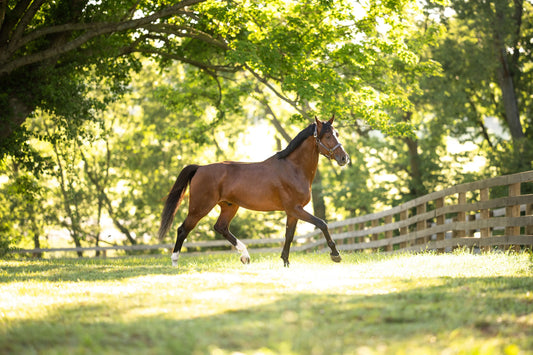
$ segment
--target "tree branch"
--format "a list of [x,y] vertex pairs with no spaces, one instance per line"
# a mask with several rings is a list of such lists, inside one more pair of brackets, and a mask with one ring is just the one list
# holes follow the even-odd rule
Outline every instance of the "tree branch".
[[[281,135],[288,144],[292,139],[285,129],[283,127],[277,118],[274,112],[270,106],[267,99],[264,97],[257,97],[257,99],[260,103],[264,105],[268,115],[269,113],[272,117],[271,121],[278,133],[282,134]],[[263,94],[263,93],[257,86],[254,91],[259,94]]]
[[286,96],[281,93],[268,82],[268,80],[257,73],[247,64],[245,62],[244,67],[244,68],[248,70],[257,80],[263,84],[268,88],[277,96],[284,101],[288,103],[299,112],[302,116],[307,117],[307,116],[306,112],[299,107],[296,101],[290,99]]
[[[125,31],[141,27],[159,19],[176,14],[179,10],[192,5],[206,1],[207,0],[184,0],[179,3],[142,18],[114,23],[103,23],[98,26],[93,26],[87,31],[63,45],[59,47],[54,47],[29,55],[21,57],[6,63],[0,63],[5,65],[0,65],[0,74],[7,74],[17,69],[27,65],[39,62],[62,55],[75,49],[94,38],[102,35]],[[39,37],[41,35],[33,35]]]
[[[5,44],[9,38],[9,34],[15,26],[30,4],[32,0],[23,0],[19,1],[12,11],[7,12],[7,4],[8,0],[2,0],[2,8],[3,15],[2,20],[0,23],[0,43]],[[9,15],[6,17],[6,13]]]
[[194,28],[189,26],[168,24],[161,23],[159,24],[148,24],[141,27],[153,32],[163,33],[168,34],[175,35],[179,37],[186,37],[200,40],[207,43],[225,50],[229,49],[228,45],[224,41],[218,40],[213,37],[207,33],[198,30]]
[[1,29],[4,22],[5,17],[6,13],[7,5],[7,0],[2,0],[4,1],[0,1],[0,29]]
[[146,54],[154,54],[162,56],[171,59],[183,62],[184,63],[192,65],[198,68],[206,71],[211,74],[216,71],[221,72],[227,72],[232,73],[236,72],[240,69],[234,66],[214,65],[189,59],[178,55],[157,50],[150,48],[127,48],[122,54],[134,53],[135,52]]
[[129,18],[132,18],[134,15],[135,11],[140,3],[141,1],[142,0],[137,0],[137,2],[133,4],[127,12],[125,16],[122,19],[122,21],[124,21]]
[[17,42],[21,37],[25,30],[40,8],[46,0],[34,0],[28,9],[17,24],[15,30],[11,39],[9,47],[11,46],[11,42]]
[[69,23],[61,25],[48,27],[33,31],[18,40],[11,40],[6,51],[0,56],[0,61],[3,61],[10,57],[15,52],[29,43],[47,35],[61,33],[66,33],[74,31],[86,30],[95,29],[100,27],[106,24],[96,23]]

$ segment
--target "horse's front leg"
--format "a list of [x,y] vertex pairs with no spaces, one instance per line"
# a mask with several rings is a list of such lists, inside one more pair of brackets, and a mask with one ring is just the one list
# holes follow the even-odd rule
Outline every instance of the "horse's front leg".
[[314,216],[306,211],[300,206],[296,206],[291,212],[291,214],[301,220],[305,221],[314,225],[321,230],[331,251],[330,255],[331,259],[335,262],[340,262],[342,259],[336,247],[335,243],[332,239],[329,232],[327,225],[323,220]]
[[285,241],[281,257],[284,262],[284,266],[287,267],[290,265],[289,260],[290,247],[293,240],[298,219],[290,216],[288,214],[287,218],[286,229]]

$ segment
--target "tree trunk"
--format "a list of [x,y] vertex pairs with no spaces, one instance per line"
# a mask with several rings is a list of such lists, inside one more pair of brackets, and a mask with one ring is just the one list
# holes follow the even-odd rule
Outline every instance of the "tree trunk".
[[408,147],[409,163],[409,169],[408,169],[410,177],[409,188],[411,196],[414,198],[424,195],[426,192],[423,183],[420,164],[420,158],[418,150],[418,140],[410,138],[405,138],[405,141]]
[[[497,74],[501,91],[506,121],[509,127],[512,138],[515,142],[525,137],[524,131],[520,121],[520,114],[515,86],[515,69],[518,63],[519,49],[515,47],[516,43],[506,44],[503,31],[506,27],[505,9],[502,7],[504,2],[497,2],[495,10],[495,17],[497,22],[493,28],[494,45],[499,65],[497,70]],[[515,34],[519,34],[521,25],[522,9],[523,4],[519,1],[514,1],[515,11],[513,21],[513,25],[516,29]],[[509,46],[513,47],[514,56],[512,56],[506,51]],[[520,37],[515,35],[514,43]]]
[[[135,239],[132,235],[129,230],[119,219],[114,209],[111,201],[105,191],[105,188],[99,181],[97,174],[90,171],[90,163],[84,154],[80,152],[82,158],[84,162],[84,169],[87,175],[87,176],[98,192],[99,196],[99,200],[104,204],[113,223],[117,227],[121,233],[125,235],[128,240],[132,245],[136,245],[137,243]],[[107,159],[109,163],[109,150]]]
[[474,121],[478,124],[484,139],[487,143],[492,151],[493,149],[494,151],[494,147],[490,139],[490,137],[486,127],[483,121],[482,115],[478,112],[476,105],[473,100],[469,97],[468,100],[469,105],[470,105],[473,117],[473,121]]
[[[30,223],[33,236],[34,249],[39,249],[41,248],[40,241],[40,235],[41,231],[38,225],[38,222],[36,217],[35,217],[37,212],[38,213],[35,209],[33,204],[31,204],[29,209],[30,211]],[[33,253],[33,257],[38,258],[42,258],[42,253],[40,252],[35,252],[37,253]]]
[[498,76],[501,90],[505,116],[513,141],[519,140],[525,137],[520,119],[518,104],[513,77],[507,58],[507,54],[505,48],[500,48],[499,55],[500,65],[498,69]]
[[23,124],[34,108],[33,107],[29,107],[21,100],[16,97],[12,96],[7,99],[7,109],[0,111],[0,113],[4,113],[0,119],[0,138],[4,143],[2,144],[9,144],[9,142],[12,138],[15,131]]
[[[414,199],[427,193],[423,183],[421,167],[421,161],[418,149],[418,142],[416,138],[406,137],[404,140],[408,148],[408,161],[409,163],[408,172],[410,176],[409,187],[410,193]],[[407,112],[404,117],[404,121],[411,122],[412,112]]]

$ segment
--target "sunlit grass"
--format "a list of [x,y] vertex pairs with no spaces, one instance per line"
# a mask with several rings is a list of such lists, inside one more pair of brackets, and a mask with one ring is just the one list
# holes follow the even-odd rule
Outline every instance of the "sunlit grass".
[[278,255],[252,255],[252,265],[241,265],[237,255],[181,257],[179,268],[171,268],[168,258],[134,258],[107,260],[88,260],[0,261],[0,353],[28,354],[33,353],[134,353],[221,354],[238,353],[313,354],[466,353],[533,353],[533,264],[530,255],[494,253],[481,255],[460,252],[441,255],[424,254],[414,255],[344,254],[342,264],[331,263],[327,254],[291,254],[291,268],[284,268]]

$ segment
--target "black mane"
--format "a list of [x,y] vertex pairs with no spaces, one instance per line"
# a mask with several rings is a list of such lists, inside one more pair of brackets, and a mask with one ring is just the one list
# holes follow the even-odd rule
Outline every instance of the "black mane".
[[[293,139],[289,143],[287,147],[283,150],[276,153],[276,157],[279,159],[284,159],[287,157],[303,143],[304,141],[315,133],[316,126],[315,122],[303,130]],[[320,133],[320,137],[329,130],[327,129],[331,129],[331,124],[324,122],[323,127]]]
[[295,138],[290,141],[287,147],[283,150],[276,153],[276,157],[279,159],[284,159],[287,157],[297,148],[309,137],[313,135],[315,131],[316,124],[311,124],[306,128],[299,133]]

